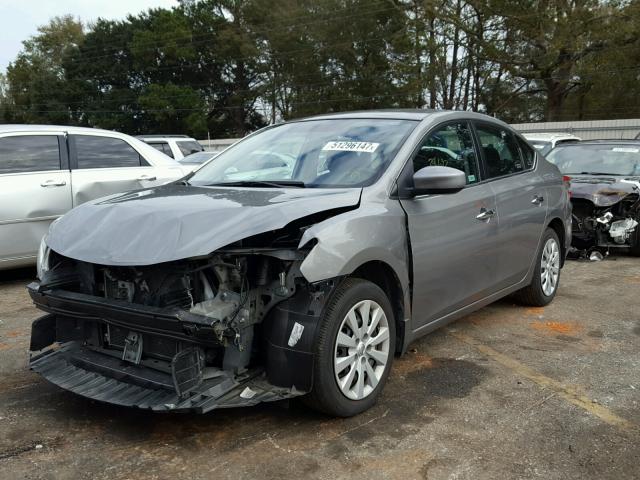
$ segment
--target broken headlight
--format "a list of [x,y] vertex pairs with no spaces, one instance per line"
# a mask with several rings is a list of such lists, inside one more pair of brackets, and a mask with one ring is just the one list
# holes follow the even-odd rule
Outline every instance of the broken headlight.
[[50,251],[51,251],[46,242],[47,238],[46,234],[42,239],[39,248],[37,256],[37,275],[38,279],[42,280],[43,276],[49,269],[49,261]]

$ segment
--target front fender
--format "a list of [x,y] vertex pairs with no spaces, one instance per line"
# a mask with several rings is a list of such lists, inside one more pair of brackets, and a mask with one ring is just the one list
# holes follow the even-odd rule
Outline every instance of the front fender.
[[381,261],[388,264],[395,272],[404,290],[408,287],[409,277],[408,265],[409,259],[405,215],[399,204],[390,201],[388,205],[378,204],[363,206],[357,209],[329,219],[317,224],[306,230],[301,239],[299,249],[313,240],[317,241],[302,263],[300,269],[306,280],[312,283],[353,273],[358,267],[370,261]]

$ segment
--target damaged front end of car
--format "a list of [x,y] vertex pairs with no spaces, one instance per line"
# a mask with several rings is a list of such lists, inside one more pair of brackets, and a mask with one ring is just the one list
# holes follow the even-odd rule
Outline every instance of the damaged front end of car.
[[619,180],[584,178],[572,178],[571,182],[572,204],[573,209],[572,222],[573,247],[579,251],[586,252],[597,250],[607,250],[611,248],[638,248],[637,231],[640,224],[640,182],[626,179]]
[[40,281],[28,285],[28,291],[36,306],[47,313],[32,324],[30,368],[58,386],[88,398],[109,403],[159,411],[191,411],[202,413],[218,408],[245,406],[295,397],[309,392],[312,387],[315,331],[325,303],[341,277],[308,282],[301,272],[301,265],[315,244],[313,240],[299,247],[302,234],[313,224],[355,208],[358,204],[319,212],[290,222],[283,228],[271,230],[234,242],[207,255],[147,265],[107,265],[79,260],[61,254],[46,246],[41,253],[46,263],[40,270]]

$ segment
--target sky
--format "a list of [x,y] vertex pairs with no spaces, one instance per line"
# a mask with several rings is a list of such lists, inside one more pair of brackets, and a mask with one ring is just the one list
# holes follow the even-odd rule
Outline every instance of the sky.
[[0,0],[0,73],[4,73],[9,63],[14,60],[22,46],[22,41],[37,33],[37,27],[46,24],[51,17],[71,14],[79,18],[85,23],[93,21],[100,17],[108,19],[118,19],[123,18],[128,14],[134,14],[152,8],[162,7],[167,8],[177,5],[177,0]]

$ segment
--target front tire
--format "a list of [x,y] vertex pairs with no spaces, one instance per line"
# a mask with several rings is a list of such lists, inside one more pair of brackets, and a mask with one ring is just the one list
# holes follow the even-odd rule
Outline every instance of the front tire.
[[320,325],[315,347],[316,360],[314,366],[313,389],[305,398],[305,402],[311,407],[333,416],[348,417],[361,413],[374,405],[388,377],[395,350],[395,321],[390,302],[385,293],[376,285],[366,280],[355,278],[348,278],[340,284],[328,302]]
[[562,251],[558,237],[555,231],[551,228],[547,228],[544,233],[542,238],[541,247],[536,258],[536,265],[531,284],[516,293],[516,298],[524,305],[540,307],[548,305],[556,295],[560,278],[560,268]]
[[629,253],[634,256],[640,257],[640,225],[637,225],[632,235],[631,240],[631,246],[629,250]]

